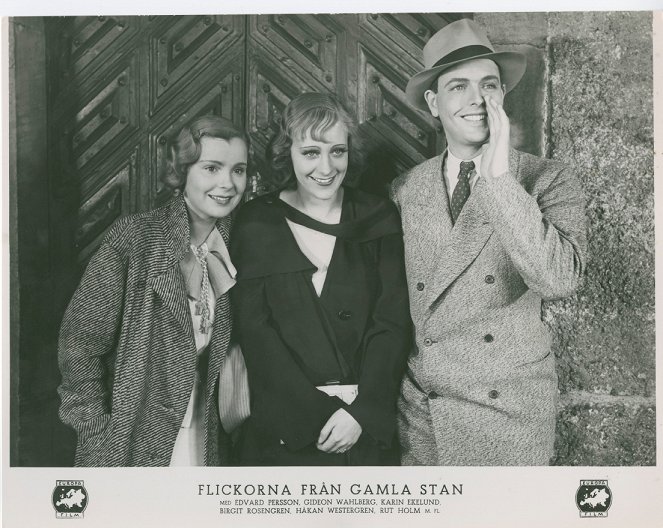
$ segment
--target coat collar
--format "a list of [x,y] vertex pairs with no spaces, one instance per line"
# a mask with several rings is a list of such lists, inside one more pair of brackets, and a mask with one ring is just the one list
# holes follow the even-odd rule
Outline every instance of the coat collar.
[[[302,225],[352,242],[363,242],[402,232],[399,219],[393,204],[376,198],[355,189],[346,188],[344,198],[340,223],[333,225],[318,222],[289,206],[278,198],[278,192],[264,195],[245,205],[246,210],[240,211],[241,221],[237,222],[230,254],[238,270],[238,278],[242,280],[285,273],[309,270],[316,271],[316,267],[301,251],[285,218]],[[264,258],[265,254],[270,255],[269,259]]]
[[[285,273],[309,270],[313,272],[316,268],[304,255],[299,248],[280,208],[274,201],[278,200],[275,194],[268,194],[256,198],[242,207],[233,234],[231,248],[231,257],[237,269],[237,280],[244,280]],[[265,259],[264,255],[269,255],[270,259]]]
[[[183,195],[178,195],[156,212],[162,219],[162,235],[166,242],[160,265],[157,263],[154,274],[149,279],[153,289],[189,336],[193,339],[192,326],[186,292],[186,285],[179,264],[189,250],[190,238],[188,212]],[[228,244],[231,221],[230,217],[225,217],[217,220],[216,227],[226,244]]]
[[278,194],[274,194],[273,203],[281,209],[283,215],[293,222],[317,231],[343,239],[359,242],[367,242],[391,234],[401,234],[402,230],[399,217],[394,214],[393,205],[389,201],[376,200],[366,193],[362,193],[352,188],[346,187],[344,193],[341,218],[339,224],[326,224],[310,217],[278,198]]
[[[169,201],[162,209],[163,214],[164,232],[165,236],[168,240],[171,253],[169,256],[168,267],[173,266],[182,259],[189,250],[190,240],[190,232],[188,210],[183,195],[179,194]],[[218,219],[216,223],[216,228],[220,233],[226,245],[229,243],[229,235],[232,221],[230,215],[225,217]]]

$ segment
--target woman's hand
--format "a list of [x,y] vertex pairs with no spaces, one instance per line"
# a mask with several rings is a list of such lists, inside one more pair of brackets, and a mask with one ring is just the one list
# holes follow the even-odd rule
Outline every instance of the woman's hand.
[[340,408],[328,420],[322,429],[320,433],[316,447],[320,450],[327,453],[343,453],[349,450],[357,441],[361,435],[362,429],[358,422],[344,409]]

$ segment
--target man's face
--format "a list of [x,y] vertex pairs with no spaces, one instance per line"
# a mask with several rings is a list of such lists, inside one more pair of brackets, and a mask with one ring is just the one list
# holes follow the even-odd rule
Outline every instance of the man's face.
[[431,90],[426,91],[424,95],[432,115],[439,118],[444,129],[449,147],[458,151],[471,147],[478,148],[486,142],[489,136],[488,118],[484,99],[487,95],[500,105],[504,101],[505,89],[501,83],[499,69],[496,63],[489,59],[475,59],[458,65],[443,72],[437,79],[437,94]]

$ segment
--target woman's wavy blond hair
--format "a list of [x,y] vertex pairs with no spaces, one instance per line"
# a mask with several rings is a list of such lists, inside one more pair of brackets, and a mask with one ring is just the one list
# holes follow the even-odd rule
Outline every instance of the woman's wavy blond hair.
[[197,162],[200,158],[202,148],[201,143],[201,138],[206,137],[222,139],[228,141],[235,138],[243,140],[247,147],[248,152],[250,148],[250,142],[248,134],[229,120],[225,118],[213,115],[205,115],[195,119],[183,127],[169,143],[166,163],[161,179],[165,185],[172,189],[182,189],[185,185],[189,167]]
[[296,178],[294,172],[291,155],[291,148],[294,138],[304,138],[308,132],[315,141],[324,141],[324,137],[327,131],[340,122],[346,127],[348,134],[349,159],[348,170],[343,184],[352,187],[357,186],[363,163],[362,141],[355,118],[343,106],[334,95],[322,93],[303,93],[292,99],[283,111],[278,132],[271,142],[268,154],[271,172],[268,176],[268,186],[278,190],[296,187]]

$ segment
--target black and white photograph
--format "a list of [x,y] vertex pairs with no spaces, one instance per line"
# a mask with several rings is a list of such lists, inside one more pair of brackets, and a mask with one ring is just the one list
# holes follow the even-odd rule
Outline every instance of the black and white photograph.
[[655,172],[661,175],[663,12],[626,6],[610,11],[498,11],[419,8],[410,12],[340,12],[275,4],[272,11],[221,14],[125,14],[6,17],[3,28],[4,187],[3,526],[41,526],[77,519],[91,526],[173,526],[194,520],[231,526],[426,526],[607,525],[663,526],[662,479],[656,446],[663,431],[656,412]]

